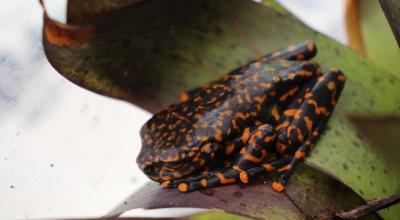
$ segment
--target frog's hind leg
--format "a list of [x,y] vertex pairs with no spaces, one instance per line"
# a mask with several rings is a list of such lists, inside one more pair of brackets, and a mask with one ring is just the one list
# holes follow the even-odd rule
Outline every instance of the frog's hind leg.
[[281,152],[284,157],[290,158],[290,163],[277,169],[281,173],[272,185],[273,189],[280,192],[284,190],[287,183],[300,161],[307,155],[309,150],[314,146],[320,136],[330,117],[339,96],[344,86],[346,78],[339,70],[330,70],[318,79],[318,82],[309,93],[305,94],[305,100],[299,108],[298,117],[295,117],[287,127],[279,131],[278,144],[284,145],[285,151]]
[[291,60],[296,61],[309,60],[313,58],[316,55],[317,51],[316,46],[313,42],[309,41],[308,41],[301,43],[289,46],[289,47],[281,49],[273,53],[268,54],[259,59],[259,61],[264,62],[268,62],[280,60]]
[[268,157],[274,154],[274,148],[276,140],[276,136],[274,128],[272,126],[265,124],[266,125],[261,125],[252,131],[248,128],[246,129],[242,137],[243,146],[240,151],[239,155],[233,162],[231,166],[217,169],[209,171],[208,174],[204,174],[191,178],[175,181],[175,184],[179,181],[178,189],[183,192],[193,191],[198,189],[212,187],[227,184],[231,184],[239,181],[241,171],[247,170],[260,164]]

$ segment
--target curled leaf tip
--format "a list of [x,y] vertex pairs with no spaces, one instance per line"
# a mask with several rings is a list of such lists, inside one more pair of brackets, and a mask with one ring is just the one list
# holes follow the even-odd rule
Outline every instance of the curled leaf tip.
[[59,46],[80,47],[95,35],[96,29],[91,26],[85,26],[73,25],[63,24],[53,20],[46,15],[44,17],[44,31],[45,39],[51,44]]
[[59,46],[80,47],[90,39],[95,34],[96,30],[94,26],[86,26],[65,24],[58,22],[54,20],[49,17],[43,0],[39,0],[39,4],[40,3],[44,11],[44,27],[43,32],[45,39],[51,44]]

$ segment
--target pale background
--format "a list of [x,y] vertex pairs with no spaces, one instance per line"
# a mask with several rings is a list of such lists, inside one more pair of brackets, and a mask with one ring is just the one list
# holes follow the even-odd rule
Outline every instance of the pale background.
[[[136,168],[135,159],[140,147],[139,128],[151,115],[147,112],[127,103],[100,96],[76,86],[59,75],[45,59],[41,44],[42,10],[37,1],[15,0],[0,0],[0,156],[0,219],[18,218],[71,217],[100,216],[108,212],[147,181],[146,177]],[[310,26],[344,43],[345,39],[343,23],[344,1],[296,0],[280,0],[286,7]],[[52,0],[47,2],[51,16],[60,21],[65,21],[65,0]],[[135,215],[144,214],[138,210]]]

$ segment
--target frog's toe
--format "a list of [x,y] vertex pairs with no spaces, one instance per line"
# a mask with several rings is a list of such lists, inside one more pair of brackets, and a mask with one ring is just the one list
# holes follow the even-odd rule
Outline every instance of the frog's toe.
[[278,181],[274,181],[272,184],[272,189],[277,192],[283,192],[285,189],[285,184],[282,183]]

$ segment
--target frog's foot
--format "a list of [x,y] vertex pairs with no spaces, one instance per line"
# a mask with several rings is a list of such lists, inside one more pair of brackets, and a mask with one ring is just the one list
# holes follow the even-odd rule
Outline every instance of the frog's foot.
[[272,184],[273,190],[280,192],[284,191],[285,187],[287,184],[290,177],[293,173],[295,168],[300,161],[305,155],[305,153],[298,151],[295,157],[284,158],[275,160],[252,168],[246,171],[240,172],[240,178],[241,182],[246,183],[250,182],[248,180],[254,179],[260,176],[276,171],[280,173],[276,179]]
[[[288,164],[291,160],[291,158],[283,159],[272,160],[269,162],[255,167],[247,163],[241,163],[241,167],[237,165],[220,170],[216,170],[208,172],[208,174],[205,174],[180,180],[177,180],[172,183],[182,192],[188,192],[206,188],[229,184],[238,183],[236,182],[248,183],[250,179],[254,179],[256,177],[266,173],[274,171]],[[245,167],[249,167],[249,169],[244,170]]]
[[264,124],[251,131],[250,128],[246,129],[242,135],[241,140],[244,146],[241,148],[239,156],[233,161],[232,165],[230,165],[221,169],[210,170],[207,175],[202,175],[182,180],[176,180],[173,184],[177,185],[178,189],[183,192],[187,192],[199,189],[240,182],[240,173],[260,164],[270,155],[276,140],[276,135],[273,127],[267,124]]
[[[276,171],[280,171],[282,167],[286,167],[287,165],[291,160],[291,158],[278,158],[280,159],[275,159],[263,164],[256,166],[245,171],[241,171],[240,174],[240,178],[241,182],[246,183],[247,183],[252,179],[254,179],[260,176]],[[282,191],[284,188],[284,184],[275,181],[273,184],[273,187],[275,191]],[[277,190],[280,189],[282,190]]]

